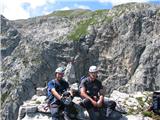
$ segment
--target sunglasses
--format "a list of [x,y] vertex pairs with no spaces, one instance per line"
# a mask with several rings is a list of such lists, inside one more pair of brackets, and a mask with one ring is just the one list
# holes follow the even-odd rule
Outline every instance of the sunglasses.
[[97,74],[97,72],[89,72],[92,74]]
[[56,73],[59,75],[64,75],[64,73]]

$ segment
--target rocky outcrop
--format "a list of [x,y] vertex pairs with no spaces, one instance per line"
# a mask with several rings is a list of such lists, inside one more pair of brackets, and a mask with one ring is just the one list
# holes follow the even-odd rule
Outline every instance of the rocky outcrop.
[[[124,111],[128,114],[123,114],[116,112],[111,112],[110,116],[111,117],[106,120],[152,120],[152,118],[148,117],[143,115],[143,112],[149,108],[149,103],[151,100],[151,92],[136,92],[132,94],[130,94],[122,93],[118,91],[114,91],[111,94],[110,98],[106,97],[104,98],[108,100],[112,100],[116,101],[117,105],[116,110],[117,110],[124,113]],[[51,119],[51,116],[49,108],[45,107],[47,106],[46,100],[45,102],[46,96],[44,91],[46,91],[46,88],[37,88],[37,92],[36,95],[33,96],[31,100],[27,101],[25,101],[19,110],[18,120],[38,120],[42,119],[49,120]],[[74,99],[72,100],[75,104],[76,108],[78,112],[77,119],[80,120],[89,120],[88,112],[82,107],[78,104],[82,101],[82,99],[78,97],[74,97]],[[74,85],[72,85],[70,86],[74,89],[78,88]],[[118,116],[117,119],[112,119],[116,117],[113,116]]]
[[2,79],[1,82],[2,104],[2,120],[15,120],[17,119],[19,107],[24,103],[22,102],[30,99],[35,95],[37,87],[45,87],[47,82],[54,77],[54,70],[59,66],[67,66],[66,74],[66,78],[71,84],[74,83],[79,82],[80,77],[84,75],[86,76],[90,65],[97,65],[99,69],[99,78],[103,83],[106,88],[106,95],[110,94],[115,89],[123,92],[130,93],[134,91],[151,91],[160,89],[160,44],[159,37],[160,39],[160,7],[147,4],[138,4],[134,3],[114,7],[112,10],[99,10],[94,12],[85,10],[77,10],[54,12],[47,16],[38,17],[22,20],[10,21],[1,16],[2,25],[1,42],[2,67],[1,74]]
[[11,54],[13,51],[18,45],[21,38],[21,36],[19,32],[18,32],[16,28],[14,28],[10,21],[5,18],[3,17],[5,16],[0,16],[1,18],[0,17],[1,21],[1,29],[2,27],[1,32],[2,35],[0,36],[1,42],[1,50],[0,48],[1,53],[1,57],[2,59],[6,57],[7,56],[11,55]]
[[[47,120],[51,119],[51,116],[49,107],[47,106],[47,102],[46,97],[47,99],[46,92],[46,88],[37,88],[36,96],[35,94],[31,99],[32,100],[25,101],[21,107],[20,107],[18,116],[18,120],[36,119],[38,120],[39,119],[43,119]],[[88,120],[88,114],[85,109],[80,106],[79,104],[82,100],[82,99],[78,97],[74,97],[74,99],[72,100],[75,105],[74,106],[78,112],[77,117],[77,119],[84,120]],[[72,87],[75,86],[74,84]]]

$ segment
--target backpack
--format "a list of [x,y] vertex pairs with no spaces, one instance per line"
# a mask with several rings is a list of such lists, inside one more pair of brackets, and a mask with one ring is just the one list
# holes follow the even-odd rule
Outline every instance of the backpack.
[[86,79],[86,76],[82,76],[80,79],[80,84],[81,82],[85,77]]
[[74,96],[79,97],[80,97],[80,85],[82,80],[86,78],[86,76],[82,76],[79,80],[78,82],[78,86],[76,86],[76,88],[78,87],[78,89],[77,89],[72,88],[71,91],[73,96],[76,97]]
[[160,115],[160,91],[156,91],[153,93],[152,100],[152,108],[153,112],[159,115]]

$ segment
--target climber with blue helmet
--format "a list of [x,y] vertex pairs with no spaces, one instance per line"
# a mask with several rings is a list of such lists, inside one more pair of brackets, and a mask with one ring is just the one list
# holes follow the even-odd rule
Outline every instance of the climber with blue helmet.
[[55,71],[55,79],[51,79],[53,80],[49,81],[48,86],[48,90],[47,88],[49,98],[48,101],[48,102],[50,109],[52,117],[52,120],[57,120],[61,119],[58,117],[60,117],[59,113],[60,114],[59,112],[64,110],[64,104],[62,100],[63,96],[63,93],[66,92],[69,87],[68,81],[67,83],[63,78],[64,72],[65,69],[62,67],[58,67]]

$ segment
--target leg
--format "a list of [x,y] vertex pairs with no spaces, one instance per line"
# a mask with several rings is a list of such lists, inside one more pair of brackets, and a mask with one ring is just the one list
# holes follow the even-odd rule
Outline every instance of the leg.
[[88,99],[84,99],[82,103],[80,105],[87,109],[87,111],[89,114],[90,119],[93,120],[98,120],[98,118],[96,114],[95,113],[94,108],[90,100]]
[[115,110],[116,104],[116,102],[111,100],[104,100],[104,106],[113,110]]
[[[66,115],[66,118],[68,117],[68,119],[66,119],[64,120],[68,120],[73,119],[71,120],[76,119],[77,119],[78,112],[76,106],[75,108],[75,103],[72,102],[70,105],[64,107],[64,115]],[[65,116],[64,116],[64,117],[65,117]]]
[[59,107],[57,106],[51,106],[50,108],[52,119],[53,120],[59,120]]
[[104,107],[105,111],[105,116],[107,117],[111,116],[110,115],[113,111],[114,109],[115,111],[116,103],[117,102],[110,100],[104,100],[104,105],[105,109]]
[[98,120],[106,120],[105,113],[105,109],[103,107],[98,109],[99,115],[99,116]]
[[90,108],[92,109],[87,109],[87,110],[89,114],[90,120],[98,120],[98,117],[95,113],[94,108]]
[[116,108],[116,102],[111,100],[105,100],[104,103],[105,109],[104,107],[105,111],[105,115],[107,120],[120,120],[122,118],[122,114],[114,108]]
[[65,112],[64,113],[64,120],[71,120]]

